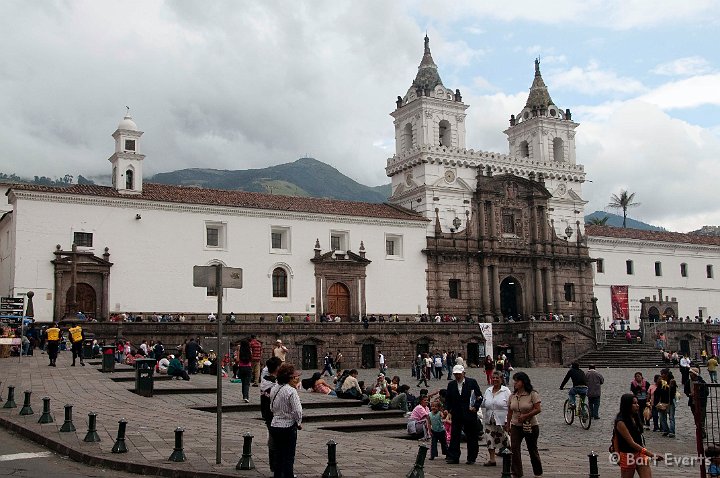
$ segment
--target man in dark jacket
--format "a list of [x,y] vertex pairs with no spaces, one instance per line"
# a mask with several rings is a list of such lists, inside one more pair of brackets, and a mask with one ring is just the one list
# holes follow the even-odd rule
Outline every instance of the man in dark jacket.
[[196,342],[194,338],[191,338],[185,347],[185,351],[188,362],[188,372],[191,374],[196,374],[198,370],[197,365],[197,360],[198,354],[202,349],[198,343]]
[[[282,361],[278,358],[274,356],[267,360],[266,365],[268,370],[268,374],[262,377],[260,385],[260,394],[261,414],[264,421],[269,433],[273,417],[271,407],[270,392],[276,382],[276,370],[282,365]],[[272,435],[268,433],[268,448],[269,460],[271,472],[274,472],[273,468],[275,449]]]
[[588,386],[585,373],[580,368],[578,362],[573,362],[570,369],[568,371],[560,386],[560,390],[563,390],[564,386],[569,380],[572,381],[572,387],[569,391],[568,394],[571,406],[575,408],[575,398],[578,393],[583,396],[587,395]]
[[476,380],[465,376],[464,367],[460,365],[455,365],[452,370],[455,379],[447,385],[446,408],[451,414],[452,418],[451,437],[446,460],[450,464],[458,464],[461,452],[460,447],[461,434],[464,430],[467,441],[467,464],[475,463],[479,450],[478,440],[479,432],[477,413],[482,401],[482,393]]

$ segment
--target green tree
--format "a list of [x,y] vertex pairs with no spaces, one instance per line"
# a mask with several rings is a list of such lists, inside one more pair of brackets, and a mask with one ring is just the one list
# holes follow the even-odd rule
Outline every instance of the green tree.
[[623,213],[623,228],[626,228],[627,210],[628,208],[633,207],[640,205],[640,203],[634,202],[635,193],[628,194],[628,190],[621,190],[620,195],[613,194],[611,197],[611,201],[607,206],[616,209],[621,209]]
[[602,226],[606,225],[609,218],[608,216],[601,217],[593,217],[589,218],[586,222],[586,225],[598,225]]

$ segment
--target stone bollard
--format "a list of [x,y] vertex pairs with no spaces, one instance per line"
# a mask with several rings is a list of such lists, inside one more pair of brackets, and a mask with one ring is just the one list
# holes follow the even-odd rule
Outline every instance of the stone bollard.
[[13,386],[8,386],[8,398],[6,402],[3,407],[4,408],[17,408],[17,405],[15,401],[14,394],[15,387]]
[[54,420],[50,412],[50,397],[45,397],[41,400],[43,400],[43,411],[38,423],[43,424],[49,423],[53,423]]
[[502,457],[502,464],[503,466],[501,478],[511,478],[511,468],[512,452],[506,448],[499,453]]
[[424,444],[420,444],[419,449],[413,469],[406,475],[406,478],[424,478],[424,463],[428,450],[428,446]]
[[321,478],[340,478],[343,476],[337,466],[336,453],[336,449],[337,443],[332,440],[327,442],[328,450],[328,464]]
[[88,414],[88,430],[83,442],[100,442],[101,440],[97,431],[96,421],[97,417],[97,413],[92,412]]
[[175,446],[173,451],[168,461],[177,462],[182,462],[186,461],[186,457],[184,453],[183,446],[183,437],[184,429],[178,426],[175,430]]
[[65,414],[64,422],[59,431],[62,432],[72,432],[77,431],[72,421],[72,410],[73,406],[71,404],[67,404],[64,406]]
[[19,415],[24,416],[35,414],[31,407],[30,400],[31,402],[31,391],[25,391],[24,394],[24,402],[20,412]]
[[599,478],[598,455],[592,450],[589,455],[588,453],[590,471],[589,474],[589,478]]
[[113,453],[127,453],[128,451],[125,441],[125,437],[127,422],[124,418],[121,418],[118,423],[119,423],[118,432],[116,440],[114,445],[111,451]]
[[251,470],[255,468],[255,466],[252,457],[252,440],[254,436],[248,432],[243,435],[244,440],[242,456],[236,467],[237,470]]

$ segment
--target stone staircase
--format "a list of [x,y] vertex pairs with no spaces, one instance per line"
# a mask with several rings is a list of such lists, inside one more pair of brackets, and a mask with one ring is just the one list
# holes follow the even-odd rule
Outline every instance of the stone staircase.
[[608,331],[606,337],[606,344],[598,350],[592,351],[578,358],[577,360],[581,367],[585,369],[591,364],[595,364],[596,368],[615,368],[626,367],[649,368],[662,368],[663,364],[660,351],[654,347],[654,342],[646,340],[642,343],[636,343],[628,344],[619,331],[615,339]]

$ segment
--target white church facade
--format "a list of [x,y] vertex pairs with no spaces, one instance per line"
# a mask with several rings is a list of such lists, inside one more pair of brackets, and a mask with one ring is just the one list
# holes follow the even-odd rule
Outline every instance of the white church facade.
[[691,271],[720,267],[720,249],[710,246],[657,244],[630,238],[596,236],[591,227],[586,233],[582,187],[587,175],[575,156],[575,124],[570,113],[554,104],[541,75],[538,61],[526,106],[510,119],[507,134],[509,155],[466,148],[466,109],[459,91],[444,87],[426,37],[424,53],[414,81],[393,112],[397,152],[387,160],[386,173],[391,178],[392,192],[386,205],[152,184],[143,182],[142,132],[128,114],[114,131],[115,149],[109,159],[113,186],[75,185],[65,188],[15,184],[7,191],[8,209],[0,220],[0,295],[19,297],[32,290],[36,318],[41,321],[56,320],[77,309],[103,320],[115,313],[208,313],[216,307],[215,290],[192,287],[192,266],[219,264],[243,269],[243,290],[225,290],[223,311],[271,318],[280,313],[316,317],[323,313],[352,318],[367,314],[396,314],[407,317],[446,311],[489,321],[508,315],[567,314],[589,317],[590,296],[597,296],[601,317],[612,316],[609,285],[631,285],[630,314],[637,300],[659,294],[677,297],[680,315],[696,316],[698,307],[706,307],[708,315],[719,309],[716,286],[666,275],[660,283],[639,275],[631,277],[597,274],[595,259],[604,259],[608,267],[627,255],[642,256],[671,268],[683,259]]

